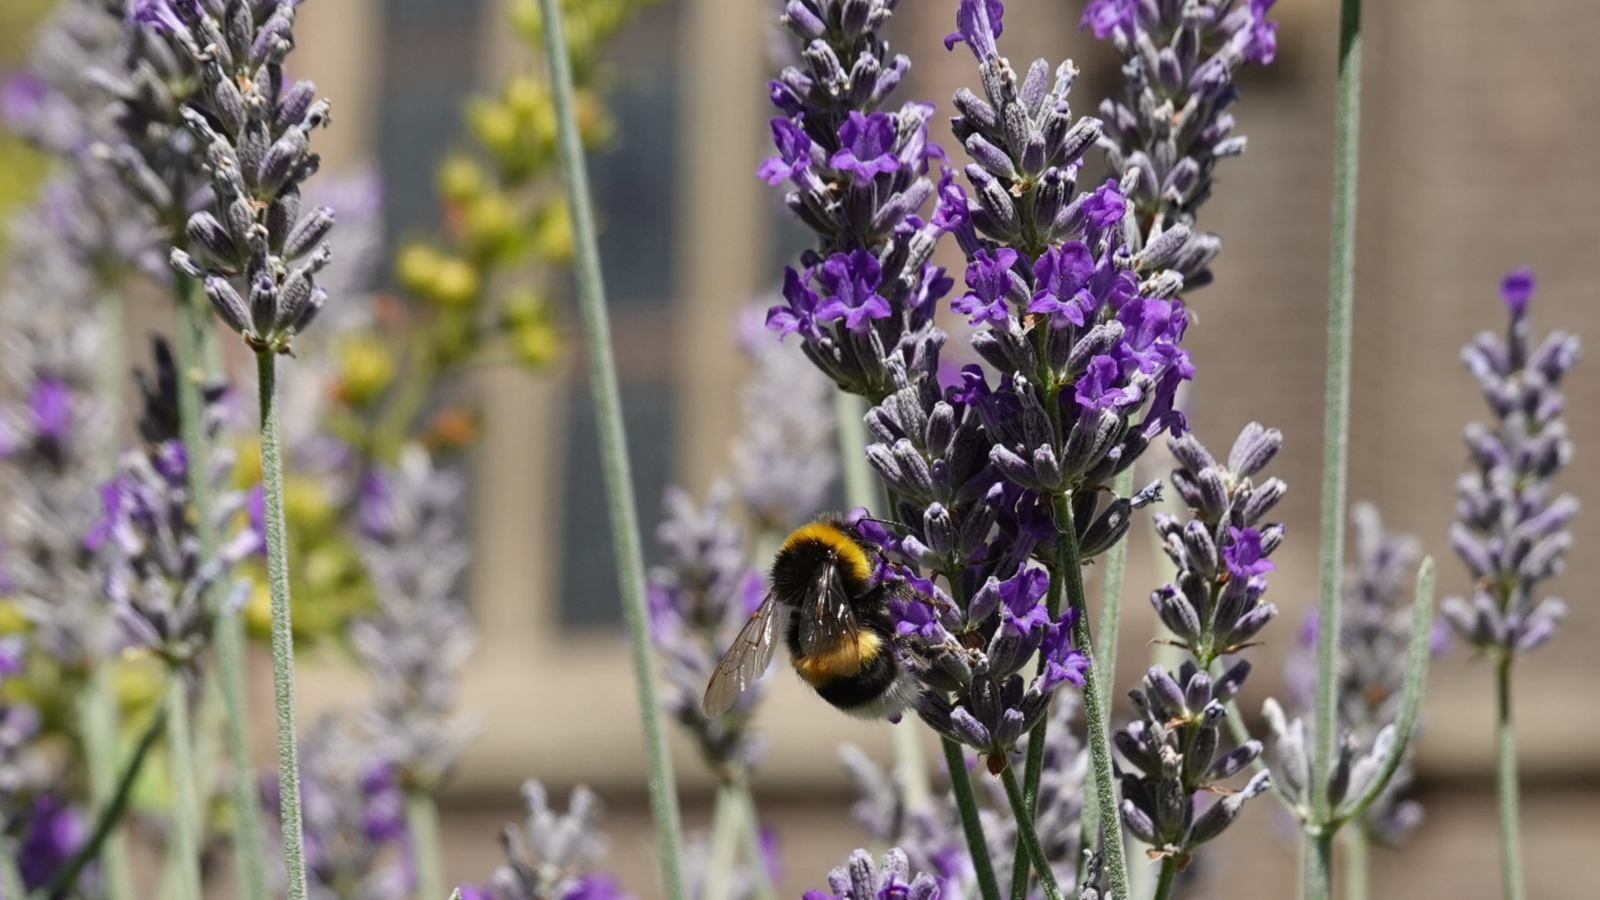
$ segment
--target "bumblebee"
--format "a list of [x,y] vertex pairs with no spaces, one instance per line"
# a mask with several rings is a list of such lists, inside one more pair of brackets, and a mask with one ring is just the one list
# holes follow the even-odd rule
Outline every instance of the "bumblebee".
[[727,711],[741,693],[767,670],[781,629],[795,670],[823,699],[848,714],[866,719],[896,719],[917,697],[921,689],[901,658],[888,601],[912,592],[902,581],[873,581],[879,551],[840,516],[825,516],[794,531],[785,539],[770,568],[770,592],[739,633],[710,678],[703,702],[703,712],[712,719]]

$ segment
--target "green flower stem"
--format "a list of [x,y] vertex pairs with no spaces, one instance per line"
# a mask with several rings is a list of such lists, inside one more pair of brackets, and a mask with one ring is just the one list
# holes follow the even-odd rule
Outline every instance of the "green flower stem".
[[26,893],[18,867],[15,841],[11,839],[0,839],[0,897],[25,897]]
[[1162,859],[1159,869],[1159,874],[1152,900],[1168,900],[1176,881],[1176,877],[1179,871],[1179,867],[1175,858],[1171,856],[1167,856]]
[[[240,863],[239,879],[241,900],[266,900],[267,882],[264,842],[249,735],[243,626],[236,611],[229,609],[224,591],[213,588],[205,596],[213,615],[213,645],[224,704],[228,753],[232,772],[234,848]],[[210,442],[205,431],[202,386],[206,379],[203,348],[206,299],[198,281],[179,275],[178,282],[175,363],[177,367],[181,436],[189,456],[188,487],[195,512],[195,525],[203,556],[209,558],[218,546],[215,522],[211,515]]]
[[[864,420],[867,410],[865,398],[838,390],[835,394],[836,430],[846,501],[852,507],[873,508],[880,500],[879,492],[873,489],[874,477],[864,452],[869,442]],[[896,726],[891,728],[896,773],[909,808],[924,808],[931,802],[932,794],[928,767],[917,729]],[[881,515],[891,519],[896,512],[890,503]]]
[[1496,776],[1500,829],[1503,893],[1505,900],[1523,900],[1525,894],[1522,867],[1517,759],[1512,711],[1511,653],[1502,651],[1495,660],[1497,708],[1496,739]]
[[[1015,775],[1014,768],[1008,765],[1001,773],[1001,779],[1017,825],[1019,849],[1025,852],[1037,874],[1046,900],[1062,900],[1062,893],[1048,860],[1045,856],[1035,831],[1033,814],[1026,809],[1026,801]],[[1015,869],[1026,869],[1020,854],[1014,864]]]
[[[1335,832],[1325,826],[1308,826],[1308,842],[1303,855],[1303,869],[1305,885],[1301,900],[1309,900],[1313,897],[1319,897],[1323,900],[1331,900]],[[1320,886],[1321,894],[1313,894],[1314,886]]]
[[1342,0],[1337,88],[1330,289],[1328,308],[1323,471],[1321,497],[1321,530],[1317,673],[1313,727],[1315,742],[1311,797],[1312,823],[1319,827],[1316,850],[1307,858],[1305,900],[1329,900],[1331,894],[1332,810],[1326,783],[1338,751],[1337,672],[1346,495],[1355,248],[1361,52],[1360,29],[1360,0]]
[[[1125,579],[1130,536],[1125,536],[1104,553],[1102,592],[1099,626],[1100,632],[1095,665],[1098,670],[1099,683],[1109,687],[1102,693],[1100,715],[1108,723],[1111,717],[1111,691],[1109,686],[1114,684],[1120,625],[1121,602]],[[1092,838],[1098,831],[1099,819],[1095,782],[1091,781],[1084,786],[1085,800],[1080,822],[1085,841],[1083,846],[1092,846]],[[1131,467],[1118,475],[1113,484],[1113,491],[1116,497],[1127,497],[1132,495],[1134,474]],[[1080,860],[1080,876],[1085,862]]]
[[754,796],[745,777],[741,776],[739,782],[742,820],[749,825],[742,830],[746,843],[745,849],[749,860],[749,868],[756,900],[777,900],[778,896],[766,866],[761,842],[760,821]]
[[[1099,625],[1099,642],[1096,648],[1099,680],[1102,684],[1111,685],[1115,683],[1117,653],[1120,628],[1121,605],[1131,533],[1111,546],[1102,557],[1102,592]],[[1134,472],[1131,466],[1117,476],[1113,484],[1114,497],[1129,498],[1133,491]],[[1108,689],[1101,698],[1101,716],[1109,721],[1111,714],[1111,693]]]
[[422,898],[435,898],[443,896],[444,884],[438,807],[431,792],[418,787],[413,787],[406,790],[405,816],[417,881],[417,897]]
[[1343,847],[1342,857],[1343,867],[1343,900],[1368,900],[1370,879],[1369,864],[1370,842],[1365,829],[1358,825],[1345,831],[1342,839]]
[[189,710],[189,690],[186,676],[180,667],[169,668],[166,700],[167,746],[173,797],[171,812],[174,825],[173,855],[170,860],[176,871],[175,895],[182,900],[201,900],[200,847],[201,843],[198,794],[195,782],[195,760]]
[[1084,673],[1083,700],[1086,721],[1102,853],[1111,884],[1112,897],[1129,898],[1127,864],[1118,811],[1119,799],[1115,778],[1106,717],[1103,712],[1107,707],[1093,655],[1093,641],[1087,614],[1085,594],[1070,495],[1063,494],[1055,497],[1054,506],[1059,556],[1057,564],[1063,575],[1067,603],[1079,613],[1073,638],[1079,650],[1090,658]]
[[940,737],[952,789],[982,900],[1000,900],[999,889],[979,815],[972,784],[961,747],[950,738]]
[[739,848],[742,826],[736,785],[726,780],[718,785],[714,801],[705,883],[702,896],[696,900],[728,900]]
[[591,196],[575,106],[572,70],[563,30],[561,0],[540,0],[544,42],[557,123],[557,142],[572,222],[579,304],[582,313],[603,472],[623,606],[629,634],[649,775],[649,790],[656,829],[662,881],[667,900],[685,900],[681,866],[681,825],[669,749],[664,736],[653,664],[644,589],[644,566],[617,382]]
[[280,443],[280,418],[275,387],[275,355],[269,351],[257,351],[261,431],[260,449],[268,557],[268,578],[271,600],[271,628],[277,732],[280,815],[288,900],[307,900],[308,892],[303,850],[303,828],[298,759],[290,589]]
[[[116,788],[120,718],[114,686],[114,672],[110,662],[103,662],[94,668],[79,704],[89,783],[90,803],[98,809],[108,806]],[[101,854],[108,900],[134,900],[126,837],[119,823],[107,837]]]
[[[153,717],[123,770],[108,804],[100,808],[94,828],[89,837],[69,861],[56,872],[40,893],[47,900],[64,900],[72,890],[84,867],[99,855],[104,845],[125,812],[136,780],[141,771],[150,751],[164,731],[166,714],[162,710]],[[6,897],[22,897],[22,892],[7,892]]]
[[[1039,786],[1042,778],[1043,762],[1049,719],[1048,714],[1030,731],[1024,767],[1022,794],[1026,811],[1030,818],[1037,818]],[[1030,866],[1022,852],[1021,841],[1022,837],[1019,830],[1013,856],[1011,900],[1025,900],[1029,881]],[[1046,606],[1052,620],[1060,615],[1063,577],[1059,567],[1050,567],[1046,598]],[[1092,798],[1086,797],[1085,807],[1080,817],[1080,824],[1086,839],[1082,846],[1092,846],[1092,841],[1086,840],[1096,832],[1092,821]],[[1042,672],[1046,663],[1041,653],[1036,671]]]

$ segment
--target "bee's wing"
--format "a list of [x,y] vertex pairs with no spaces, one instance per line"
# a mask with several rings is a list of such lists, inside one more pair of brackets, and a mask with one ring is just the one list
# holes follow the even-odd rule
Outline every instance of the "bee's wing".
[[842,578],[835,563],[831,562],[822,567],[813,590],[799,611],[799,641],[801,653],[808,657],[826,656],[830,658],[828,669],[838,676],[855,675],[860,669],[857,622]]
[[774,612],[777,605],[773,595],[769,594],[742,628],[730,648],[711,675],[703,700],[702,711],[709,718],[716,718],[729,710],[740,694],[764,673],[771,660],[776,646],[774,620]]

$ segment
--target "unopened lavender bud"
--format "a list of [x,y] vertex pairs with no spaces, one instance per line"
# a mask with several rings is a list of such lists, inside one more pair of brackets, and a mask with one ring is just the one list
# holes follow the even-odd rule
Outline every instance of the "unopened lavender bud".
[[1251,765],[1262,753],[1262,744],[1255,740],[1249,740],[1214,761],[1206,777],[1212,780],[1221,781],[1231,778]]
[[1111,348],[1121,341],[1126,329],[1120,321],[1112,320],[1094,326],[1079,338],[1068,358],[1066,368],[1069,373],[1077,373],[1085,370],[1093,358],[1107,354]]
[[1167,443],[1169,451],[1186,470],[1192,474],[1215,467],[1216,463],[1209,453],[1191,433],[1183,436],[1169,439]]
[[1191,233],[1188,227],[1180,223],[1167,229],[1147,244],[1137,257],[1136,267],[1142,270],[1156,270],[1168,267],[1177,259],[1178,255],[1191,239]]
[[1113,501],[1101,515],[1092,522],[1084,536],[1080,550],[1083,558],[1089,558],[1104,552],[1117,543],[1128,531],[1131,525],[1132,503],[1126,499],[1120,498]]
[[204,283],[206,294],[213,308],[229,328],[237,332],[242,332],[250,328],[251,316],[249,307],[227,280],[219,277],[206,277]]
[[1229,454],[1228,467],[1238,478],[1253,477],[1267,466],[1281,448],[1284,435],[1277,429],[1269,429],[1253,421],[1242,430]]
[[1073,124],[1051,155],[1052,162],[1063,165],[1077,161],[1102,135],[1102,123],[1097,119],[1085,117]]
[[1189,846],[1196,846],[1216,838],[1236,819],[1244,803],[1267,790],[1272,782],[1269,772],[1263,771],[1253,776],[1241,792],[1221,798],[1196,819],[1190,830],[1187,842]]
[[1152,592],[1151,602],[1163,624],[1181,639],[1187,642],[1193,642],[1199,639],[1201,627],[1197,612],[1184,596],[1174,587],[1167,585]]
[[923,524],[929,547],[936,556],[946,560],[952,558],[957,542],[955,526],[948,510],[937,502],[930,505],[924,514]]
[[283,256],[289,260],[296,260],[309,253],[324,241],[335,223],[334,211],[330,207],[322,206],[313,209],[309,215],[302,219],[284,242],[283,247]]
[[930,496],[933,488],[931,475],[924,459],[916,448],[909,440],[901,439],[893,445],[893,453],[903,476],[903,482],[915,496]]
[[1221,561],[1214,541],[1209,530],[1202,521],[1195,520],[1188,523],[1183,530],[1183,543],[1188,559],[1188,567],[1198,571],[1208,573],[1217,571]]
[[981,132],[994,133],[1000,129],[1000,123],[998,115],[992,106],[968,89],[964,87],[954,93],[953,102],[959,113],[969,121],[971,125]]
[[1287,485],[1281,479],[1274,477],[1253,488],[1250,495],[1241,512],[1245,526],[1252,526],[1273,509],[1286,493]]
[[227,229],[209,212],[202,211],[190,217],[184,230],[191,243],[209,255],[209,261],[225,268],[234,268],[240,265],[239,249],[230,236]]
[[1158,844],[1154,821],[1130,800],[1124,800],[1120,808],[1122,821],[1132,835],[1141,841],[1153,845]]

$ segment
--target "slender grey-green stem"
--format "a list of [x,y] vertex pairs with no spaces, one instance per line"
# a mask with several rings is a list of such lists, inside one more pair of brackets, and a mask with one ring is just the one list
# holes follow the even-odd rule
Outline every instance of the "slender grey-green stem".
[[715,793],[705,882],[702,895],[698,900],[727,900],[732,884],[732,875],[737,859],[743,825],[736,794],[737,789],[730,781],[720,782]]
[[[1096,663],[1101,684],[1113,685],[1115,681],[1120,622],[1121,604],[1131,532],[1111,546],[1102,557],[1102,590]],[[1133,491],[1134,473],[1131,466],[1117,476],[1113,484],[1114,497],[1130,497]],[[1101,698],[1102,706],[1101,715],[1109,721],[1111,714],[1111,693],[1108,689]]]
[[[874,488],[874,477],[865,455],[868,437],[864,421],[867,409],[865,399],[857,395],[835,391],[835,404],[837,441],[847,504],[853,507],[872,508],[882,494]],[[926,807],[931,801],[932,794],[927,763],[917,729],[897,725],[890,729],[896,766],[896,775],[901,785],[907,805],[912,808]],[[894,518],[895,512],[891,506],[881,512],[885,517]]]
[[[65,864],[59,868],[39,894],[47,900],[64,900],[73,889],[84,867],[101,853],[105,843],[126,810],[134,784],[141,771],[150,751],[164,731],[166,714],[164,710],[157,713],[148,725],[133,754],[126,763],[108,804],[100,808],[96,818],[96,823],[88,838]],[[20,890],[5,896],[24,896]]]
[[1523,900],[1524,895],[1519,814],[1519,786],[1514,727],[1512,717],[1512,691],[1511,670],[1513,657],[1509,651],[1501,651],[1495,662],[1497,707],[1496,732],[1496,774],[1501,846],[1503,895],[1506,900]]
[[1000,900],[1001,896],[989,852],[964,755],[960,746],[950,739],[941,737],[941,744],[958,813],[982,900]]
[[[265,847],[249,736],[243,622],[226,601],[225,590],[209,589],[205,598],[213,614],[212,642],[225,713],[225,730],[230,766],[235,838],[233,845],[239,861],[239,889],[242,900],[266,900],[267,882]],[[211,514],[210,443],[204,420],[203,386],[207,379],[204,346],[208,319],[201,304],[207,303],[198,281],[179,275],[176,302],[175,364],[178,370],[180,434],[191,462],[188,468],[187,485],[195,513],[194,524],[202,556],[209,559],[217,547],[216,524]]]
[[681,823],[669,750],[663,729],[648,628],[643,558],[616,373],[586,164],[578,126],[571,67],[565,39],[560,0],[540,0],[545,52],[556,116],[557,140],[574,236],[577,291],[584,327],[589,373],[621,597],[629,634],[649,776],[649,790],[657,837],[663,887],[668,900],[685,900],[681,866]]
[[[118,747],[121,722],[114,687],[114,672],[110,661],[103,661],[93,669],[79,704],[91,802],[95,808],[105,808],[115,791],[118,771]],[[133,900],[134,895],[125,834],[119,823],[107,837],[102,853],[102,866],[108,900]]]
[[12,838],[0,839],[0,891],[4,897],[25,897],[26,893],[18,866],[15,842]]
[[[1100,684],[1108,688],[1102,692],[1100,715],[1108,723],[1111,718],[1111,686],[1115,684],[1116,664],[1120,627],[1121,602],[1124,585],[1130,536],[1125,536],[1104,553],[1102,560],[1102,591],[1096,664]],[[1085,800],[1080,823],[1086,847],[1098,831],[1099,811],[1095,784],[1092,780],[1084,785]],[[1132,494],[1134,473],[1130,467],[1117,476],[1113,485],[1114,496],[1127,497]],[[1080,876],[1084,863],[1080,860]]]
[[1063,574],[1065,595],[1070,608],[1079,611],[1074,636],[1078,650],[1090,658],[1084,673],[1083,699],[1102,852],[1113,898],[1129,897],[1127,866],[1118,810],[1119,802],[1106,717],[1103,712],[1107,707],[1093,655],[1093,641],[1088,619],[1079,552],[1070,495],[1062,494],[1055,497],[1054,506],[1058,551],[1057,564]]
[[289,900],[306,900],[308,893],[304,854],[295,700],[293,635],[280,440],[280,418],[275,387],[275,354],[269,350],[257,351],[261,433],[260,450],[268,560],[268,578],[271,600],[271,634],[276,714],[281,830],[286,877],[286,893]]
[[1342,837],[1342,864],[1343,900],[1369,900],[1370,868],[1369,864],[1370,842],[1366,829],[1357,824],[1353,827],[1345,830]]
[[1034,815],[1028,811],[1025,798],[1017,781],[1013,767],[1008,765],[1000,774],[1001,779],[1016,822],[1019,848],[1023,853],[1018,853],[1013,868],[1024,868],[1022,856],[1024,852],[1036,872],[1046,900],[1062,900],[1062,893],[1053,871],[1038,839],[1034,824]]
[[[1313,726],[1316,740],[1311,800],[1314,822],[1326,825],[1332,818],[1327,781],[1337,754],[1338,736],[1337,656],[1340,631],[1340,601],[1346,495],[1355,250],[1361,53],[1360,30],[1360,0],[1342,0],[1337,81],[1330,290],[1328,306],[1323,469],[1321,495],[1317,677]],[[1327,900],[1331,890],[1324,867],[1315,861],[1308,867],[1307,900]],[[1332,840],[1329,833],[1318,840]]]
[[420,787],[407,788],[405,800],[405,816],[413,864],[415,869],[417,896],[421,898],[434,898],[443,896],[444,882],[438,809],[432,793]]
[[1168,856],[1162,859],[1159,869],[1159,874],[1152,900],[1168,900],[1176,881],[1176,877],[1179,871],[1179,865],[1174,857]]
[[167,747],[173,798],[171,809],[174,843],[171,864],[175,866],[175,890],[179,900],[200,900],[201,895],[199,802],[195,781],[195,763],[189,709],[189,689],[186,676],[179,666],[169,669],[166,699]]
[[758,810],[746,776],[742,775],[738,779],[742,819],[749,826],[742,829],[755,900],[777,900],[777,894],[767,867],[762,845]]

